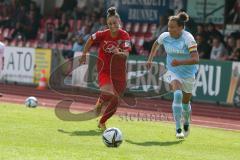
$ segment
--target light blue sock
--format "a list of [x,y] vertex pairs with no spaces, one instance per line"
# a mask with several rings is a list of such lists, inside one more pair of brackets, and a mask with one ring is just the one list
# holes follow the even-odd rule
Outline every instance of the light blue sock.
[[190,121],[191,107],[191,105],[189,104],[184,104],[183,102],[182,107],[183,105],[183,111],[184,125],[189,125]]
[[182,107],[182,101],[183,95],[181,90],[176,90],[174,93],[174,99],[172,105],[172,107],[174,119],[176,123],[176,130],[180,128],[181,128],[181,124],[182,112],[183,108]]

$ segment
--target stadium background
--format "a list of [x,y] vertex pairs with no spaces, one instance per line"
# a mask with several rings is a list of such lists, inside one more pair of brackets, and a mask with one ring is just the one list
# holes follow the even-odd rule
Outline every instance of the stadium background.
[[[130,33],[132,42],[133,49],[128,62],[128,73],[129,85],[135,85],[134,90],[142,90],[146,92],[154,86],[159,85],[158,74],[153,75],[147,74],[139,80],[132,80],[145,72],[144,63],[148,54],[152,43],[157,37],[161,33],[167,29],[166,24],[167,17],[185,9],[190,16],[190,21],[186,26],[186,30],[190,31],[195,37],[198,43],[201,60],[197,77],[197,83],[193,92],[193,100],[202,101],[214,102],[233,105],[238,105],[239,101],[239,78],[240,66],[238,62],[240,58],[239,53],[240,42],[239,29],[239,5],[238,1],[210,0],[201,1],[199,0],[188,1],[184,0],[168,1],[164,0],[148,1],[126,1],[122,0],[104,1],[77,1],[73,0],[67,1],[32,1],[28,0],[4,1],[1,2],[0,40],[7,46],[3,55],[4,63],[2,63],[1,81],[27,84],[34,85],[38,84],[42,69],[46,70],[46,76],[49,80],[50,75],[60,64],[68,62],[72,58],[80,55],[84,44],[87,38],[96,31],[106,28],[105,16],[106,12],[106,8],[113,5],[117,7],[122,19],[122,26]],[[65,83],[71,85],[75,85],[79,84],[81,80],[78,72],[76,71],[71,75],[72,65],[69,63],[63,66],[62,74],[65,79]],[[164,62],[164,54],[159,56],[155,59],[156,65]],[[90,49],[93,54],[97,52],[97,47],[94,47]],[[94,82],[89,86],[97,88],[96,83]],[[159,67],[155,66],[156,73],[159,73]],[[149,76],[153,76],[149,82]]]
[[[234,109],[240,105],[240,73],[240,56],[239,51],[240,45],[239,28],[240,24],[239,17],[239,3],[235,0],[228,1],[220,0],[193,0],[191,1],[183,0],[133,1],[115,0],[109,1],[105,0],[93,1],[94,0],[84,1],[69,0],[41,1],[20,0],[6,1],[2,0],[1,3],[0,39],[6,46],[4,54],[1,57],[1,70],[0,74],[2,93],[30,96],[35,94],[39,97],[48,97],[48,92],[58,91],[58,96],[51,97],[61,99],[74,95],[96,97],[98,91],[95,62],[97,50],[96,46],[92,47],[90,52],[92,56],[89,61],[89,67],[78,68],[78,56],[80,56],[86,39],[93,33],[98,30],[106,28],[106,9],[111,6],[116,6],[122,19],[122,27],[130,33],[133,49],[128,61],[128,87],[126,95],[134,93],[141,93],[139,98],[151,96],[160,101],[154,103],[161,103],[162,100],[171,98],[171,94],[166,94],[168,89],[158,77],[162,71],[161,66],[165,64],[164,55],[164,50],[160,48],[159,55],[154,59],[154,63],[151,72],[146,73],[146,68],[145,63],[152,43],[157,37],[161,33],[167,29],[166,24],[167,17],[176,13],[184,9],[190,16],[190,22],[186,24],[186,30],[190,31],[195,37],[198,43],[198,49],[201,58],[199,66],[199,71],[196,76],[197,82],[193,90],[192,102],[203,102],[206,107],[211,103],[210,109],[212,110],[211,114],[203,108],[193,114],[201,115],[230,118],[230,119],[239,120],[239,110]],[[53,81],[51,88],[42,94],[37,91],[24,93],[15,88],[16,86],[29,86],[28,90],[39,86],[42,72],[49,83],[50,75],[55,75],[56,81]],[[225,114],[221,114],[222,107],[228,108]],[[80,86],[85,89],[82,91],[76,90]],[[156,109],[153,104],[149,109]],[[159,86],[161,86],[160,90],[154,88]],[[220,112],[215,112],[217,106]],[[195,108],[201,108],[198,104]],[[72,57],[77,57],[73,61]],[[91,92],[86,94],[86,90]],[[141,107],[140,103],[136,107]],[[168,112],[171,112],[169,107]]]
[[[4,53],[0,55],[0,93],[2,93],[0,108],[0,159],[105,159],[111,157],[111,159],[158,159],[164,159],[239,159],[240,101],[240,38],[239,34],[240,26],[240,19],[239,0],[155,0],[149,1],[139,0],[0,0],[0,39],[6,46]],[[98,94],[98,88],[96,81],[96,69],[94,65],[96,60],[97,46],[92,47],[89,67],[83,66],[78,68],[78,60],[86,40],[93,32],[106,28],[105,16],[108,6],[116,6],[122,19],[122,27],[130,33],[133,49],[128,61],[128,89],[126,95],[131,97],[133,93],[141,93],[136,95],[137,105],[131,108],[125,103],[121,103],[115,116],[109,120],[108,126],[117,126],[122,130],[125,140],[121,147],[116,150],[109,151],[102,142],[100,137],[101,133],[96,131],[96,119],[90,121],[74,122],[74,118],[68,122],[53,113],[56,106],[65,99],[75,101],[71,106],[73,113],[86,112],[90,110],[96,102]],[[186,30],[190,31],[196,38],[200,55],[199,71],[196,76],[197,82],[193,90],[192,107],[193,111],[192,120],[191,136],[184,141],[175,141],[170,94],[149,99],[143,96],[156,96],[167,93],[168,88],[158,78],[162,71],[165,61],[164,49],[160,49],[158,55],[155,59],[151,72],[147,73],[145,65],[151,44],[161,32],[166,31],[166,21],[168,16],[176,13],[183,8],[190,16],[191,20],[186,26]],[[23,104],[25,99],[30,96],[38,97],[40,107],[33,109],[26,108]],[[40,87],[42,77],[47,78],[48,87]],[[161,85],[161,90],[155,89]],[[86,72],[86,76],[81,76]]]

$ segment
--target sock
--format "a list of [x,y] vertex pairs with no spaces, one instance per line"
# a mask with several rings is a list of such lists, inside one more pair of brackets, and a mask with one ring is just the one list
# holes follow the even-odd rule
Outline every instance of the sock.
[[106,122],[111,116],[112,118],[112,115],[116,112],[118,104],[119,104],[119,98],[116,96],[112,96],[112,97],[102,117],[100,120],[100,124],[101,122],[102,124]]
[[183,102],[182,107],[183,105],[183,111],[184,125],[189,125],[190,121],[191,110],[191,106],[188,102],[188,104],[184,104]]
[[174,93],[174,99],[172,104],[173,116],[176,123],[176,130],[177,130],[182,127],[181,126],[182,110],[182,99],[183,95],[181,90],[176,90]]

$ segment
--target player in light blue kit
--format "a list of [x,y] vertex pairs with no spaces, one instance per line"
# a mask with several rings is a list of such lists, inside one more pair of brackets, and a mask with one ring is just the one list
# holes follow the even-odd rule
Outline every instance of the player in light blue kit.
[[[174,97],[172,105],[173,114],[176,124],[176,138],[183,138],[189,135],[190,116],[191,112],[190,99],[192,95],[192,90],[195,80],[195,74],[197,71],[197,67],[196,65],[199,61],[199,56],[197,50],[197,44],[192,35],[188,32],[184,30],[185,24],[188,21],[189,17],[185,12],[181,12],[176,15],[169,17],[168,26],[168,32],[162,33],[153,45],[151,51],[147,64],[148,70],[152,64],[152,60],[161,44],[164,48],[167,54],[166,65],[168,71],[164,74],[163,78],[166,82],[170,83],[171,88],[174,92]],[[181,123],[182,115],[184,120],[183,123],[183,132],[182,130]]]

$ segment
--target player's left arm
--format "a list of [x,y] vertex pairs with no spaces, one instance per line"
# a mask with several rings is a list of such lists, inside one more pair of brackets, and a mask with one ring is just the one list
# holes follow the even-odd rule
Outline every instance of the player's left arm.
[[182,60],[178,60],[174,59],[172,62],[172,66],[187,65],[191,65],[200,63],[199,62],[199,56],[197,51],[193,51],[191,52],[190,53],[190,58],[188,59]]

